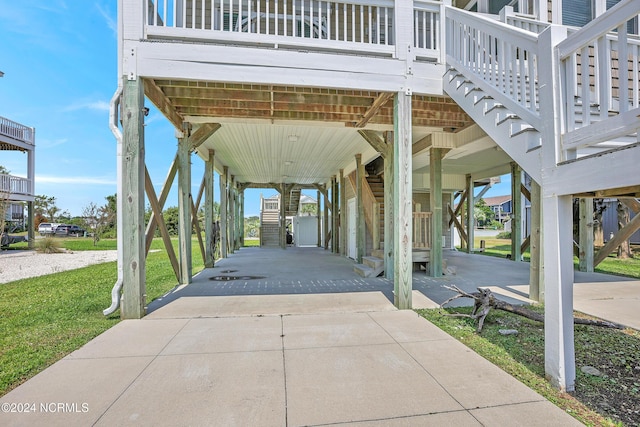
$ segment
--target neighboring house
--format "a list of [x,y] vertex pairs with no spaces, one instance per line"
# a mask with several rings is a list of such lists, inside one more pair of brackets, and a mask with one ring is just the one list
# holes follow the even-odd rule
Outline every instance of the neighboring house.
[[494,212],[494,219],[502,223],[509,219],[512,211],[512,195],[506,195],[505,196],[485,197],[483,199],[488,207]]
[[0,195],[3,201],[9,201],[5,217],[10,223],[24,223],[24,208],[23,203],[27,203],[27,225],[29,241],[33,242],[35,235],[33,210],[33,203],[35,198],[34,189],[35,167],[35,129],[23,125],[0,116],[0,150],[20,151],[26,154],[27,172],[26,177],[9,174],[0,174]]
[[[285,217],[299,205],[291,202],[295,189],[319,190],[330,221],[323,231],[322,243],[334,252],[359,260],[382,245],[386,273],[394,270],[397,308],[412,308],[412,258],[416,244],[428,254],[429,274],[440,278],[444,250],[452,228],[472,227],[473,220],[458,221],[452,207],[456,194],[473,194],[474,182],[512,172],[512,182],[523,182],[524,172],[533,178],[534,207],[542,212],[540,228],[554,237],[542,239],[542,250],[535,244],[532,258],[544,257],[536,269],[545,285],[545,308],[555,316],[547,323],[546,374],[557,387],[572,390],[575,377],[573,343],[562,339],[572,336],[572,303],[564,298],[573,283],[573,260],[566,247],[572,246],[572,198],[606,190],[612,198],[640,192],[638,132],[640,126],[638,42],[625,28],[637,29],[637,0],[625,0],[607,12],[615,1],[596,0],[586,17],[595,21],[584,29],[572,28],[571,11],[593,0],[473,1],[354,1],[348,0],[316,1],[186,2],[182,0],[119,0],[118,89],[112,103],[112,127],[122,149],[118,202],[127,202],[127,215],[121,217],[119,229],[128,230],[127,242],[144,242],[144,144],[145,96],[174,125],[178,139],[176,158],[178,175],[189,178],[191,152],[205,162],[205,206],[213,205],[213,170],[221,174],[221,256],[236,248],[244,188],[275,188],[284,198]],[[142,317],[145,305],[144,268],[126,272],[123,284],[127,297],[122,317]],[[190,230],[191,182],[180,179],[179,194],[182,228]],[[121,245],[121,266],[144,266],[144,251],[135,251],[136,245]],[[190,233],[183,233],[180,284],[190,282]],[[205,265],[211,265],[211,254],[205,254]],[[630,61],[617,61],[622,54]]]

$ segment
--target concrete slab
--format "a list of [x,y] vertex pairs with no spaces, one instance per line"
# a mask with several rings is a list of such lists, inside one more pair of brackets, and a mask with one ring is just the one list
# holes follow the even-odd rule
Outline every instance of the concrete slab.
[[381,292],[348,292],[337,294],[268,295],[227,296],[217,297],[182,297],[163,307],[149,314],[146,318],[156,319],[202,317],[256,316],[261,315],[282,315],[316,313],[335,313],[396,310]]
[[161,355],[206,353],[217,353],[277,350],[282,350],[282,322],[280,316],[261,317],[201,318],[189,320],[187,324],[175,338],[162,350]]
[[0,414],[0,426],[82,426],[93,425],[112,404],[152,361],[153,357],[127,357],[129,358],[63,359],[4,396],[0,400],[2,407]]
[[119,357],[150,356],[156,356],[176,335],[187,323],[187,319],[164,319],[151,322],[146,320],[123,320],[82,347],[68,355],[69,359]]
[[359,427],[413,427],[417,426],[432,427],[452,426],[459,427],[477,427],[482,426],[471,414],[466,411],[449,412],[418,416],[414,416],[393,418],[389,418],[381,420],[356,422],[350,424]]
[[282,351],[259,351],[210,354],[185,354],[157,357],[144,372],[113,404],[99,420],[97,426],[182,425],[256,426],[285,426],[285,392]]
[[409,310],[403,310],[396,312],[378,312],[370,313],[369,316],[389,334],[395,342],[403,343],[408,342],[416,342],[436,340],[453,340],[450,336],[434,325],[414,312]]
[[[428,373],[435,378],[464,408],[469,409],[545,400],[544,398],[499,369],[485,359],[478,355],[456,340],[438,340],[416,343],[406,343],[402,345]],[[558,411],[563,412],[555,406]]]
[[560,427],[583,426],[583,424],[564,412],[553,411],[553,413],[548,412],[548,407],[545,402],[528,402],[497,408],[499,407],[480,408],[469,412],[483,424],[481,425],[490,426],[525,425],[535,427]]
[[289,424],[294,426],[352,422],[402,417],[461,410],[461,406],[399,346],[394,344],[375,345],[285,350]]

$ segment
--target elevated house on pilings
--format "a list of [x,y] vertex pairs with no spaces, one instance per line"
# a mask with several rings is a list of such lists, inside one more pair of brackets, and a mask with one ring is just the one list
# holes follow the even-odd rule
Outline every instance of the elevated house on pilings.
[[[0,174],[0,201],[3,213],[7,222],[25,224],[28,231],[29,246],[33,244],[35,236],[34,223],[34,202],[35,196],[34,192],[35,164],[35,129],[0,116],[0,151],[19,151],[26,154],[27,170],[27,177],[22,177],[9,174]],[[25,219],[24,204],[27,204],[27,214]],[[0,235],[4,231],[0,229]]]
[[[221,256],[236,249],[242,237],[241,208],[245,188],[278,188],[285,199],[294,186],[309,186],[320,190],[333,233],[323,236],[331,250],[360,259],[367,253],[367,232],[383,249],[385,275],[394,282],[396,307],[411,309],[412,261],[416,213],[428,213],[428,274],[440,277],[443,246],[451,226],[460,229],[467,249],[473,250],[473,214],[453,211],[453,193],[471,199],[476,181],[511,172],[513,195],[527,194],[532,203],[533,229],[542,231],[531,236],[531,297],[546,300],[546,371],[550,380],[561,389],[573,390],[575,373],[572,315],[572,198],[639,197],[640,178],[635,171],[640,160],[639,50],[637,31],[638,0],[624,0],[609,10],[610,1],[597,0],[582,23],[582,3],[592,5],[591,0],[518,1],[505,8],[504,1],[451,2],[446,1],[262,0],[230,2],[219,0],[119,0],[119,88],[113,102],[112,126],[121,143],[120,213],[121,249],[122,318],[143,317],[145,304],[145,236],[143,232],[145,186],[144,125],[145,96],[177,128],[178,148],[171,176],[178,170],[181,228],[180,253],[174,264],[180,283],[189,283],[191,215],[203,196],[206,215],[206,266],[213,266],[212,237],[213,172],[221,173]],[[384,191],[377,209],[368,209],[366,167],[376,160]],[[201,196],[190,197],[190,155],[193,151],[206,163]],[[149,185],[151,206],[158,215],[166,194],[156,197]],[[524,243],[514,238],[512,259],[517,263]],[[523,185],[523,171],[533,178],[530,189]],[[354,239],[345,232],[351,222]],[[123,130],[117,128],[119,110]]]

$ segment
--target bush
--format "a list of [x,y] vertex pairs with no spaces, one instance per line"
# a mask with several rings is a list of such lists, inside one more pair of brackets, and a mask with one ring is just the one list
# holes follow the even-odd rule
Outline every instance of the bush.
[[47,254],[58,253],[62,252],[61,246],[59,241],[52,237],[46,237],[40,240],[39,239],[36,249],[39,252]]
[[495,237],[498,239],[511,239],[511,232],[509,231],[503,231],[505,232],[501,232]]

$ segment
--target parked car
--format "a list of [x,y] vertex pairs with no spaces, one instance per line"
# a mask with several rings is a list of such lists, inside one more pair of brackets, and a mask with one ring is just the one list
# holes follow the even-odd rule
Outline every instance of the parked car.
[[61,224],[56,227],[55,232],[55,236],[72,236],[79,237],[85,235],[85,230],[80,227],[76,225]]
[[54,232],[53,224],[49,223],[41,223],[38,228],[38,231],[40,235],[44,236],[49,234],[53,234]]

